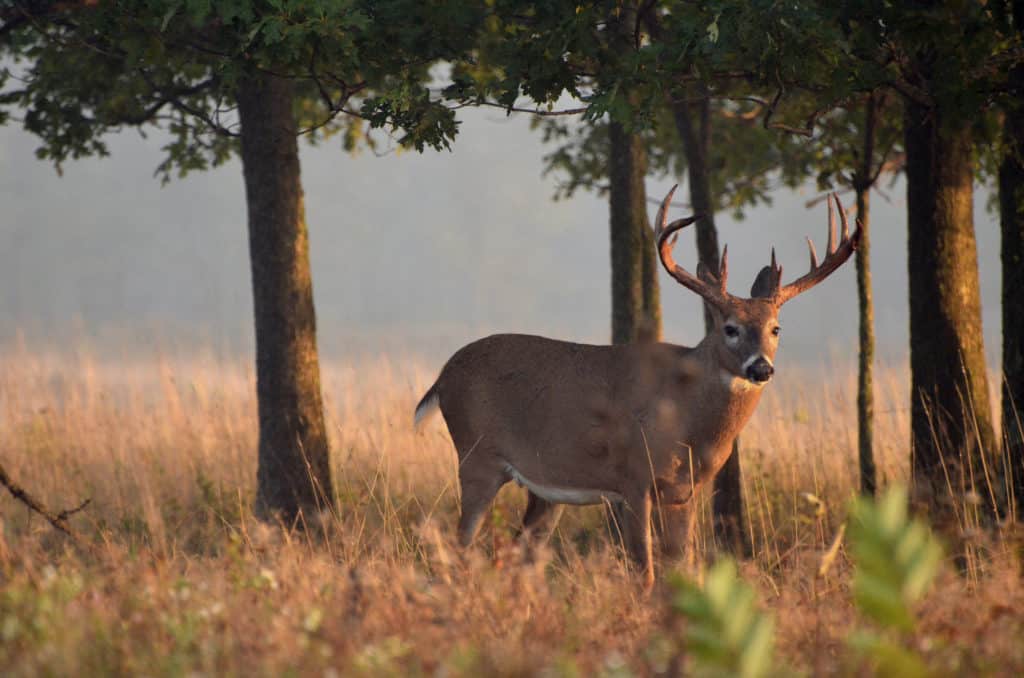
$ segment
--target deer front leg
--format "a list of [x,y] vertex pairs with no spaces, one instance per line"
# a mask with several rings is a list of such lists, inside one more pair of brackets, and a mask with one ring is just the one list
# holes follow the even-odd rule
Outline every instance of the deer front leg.
[[654,523],[659,535],[660,551],[663,556],[670,559],[681,559],[685,566],[692,569],[695,559],[695,530],[699,488],[691,483],[688,474],[682,480],[661,478],[656,483],[655,490]]
[[697,513],[695,501],[691,501],[681,504],[663,505],[661,509],[661,520],[656,519],[655,524],[661,527],[660,542],[660,549],[663,556],[669,559],[679,559],[686,569],[692,570],[696,562],[696,521]]
[[641,492],[633,493],[633,496],[627,496],[621,515],[624,540],[629,553],[643,578],[643,587],[645,591],[650,591],[654,583],[654,576],[651,543],[650,525],[652,501],[650,489],[646,488]]

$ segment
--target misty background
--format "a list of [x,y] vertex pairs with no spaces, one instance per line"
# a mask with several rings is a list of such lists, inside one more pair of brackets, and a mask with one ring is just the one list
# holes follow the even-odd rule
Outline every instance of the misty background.
[[[315,148],[300,143],[320,346],[325,358],[342,358],[369,352],[413,352],[438,362],[471,339],[495,332],[515,331],[606,344],[610,333],[610,275],[607,201],[582,192],[569,201],[552,201],[558,176],[542,176],[545,148],[525,117],[508,118],[496,111],[466,110],[452,152],[343,153],[337,140]],[[67,162],[60,177],[51,164],[35,159],[36,139],[12,123],[0,131],[0,344],[19,341],[61,349],[86,343],[96,351],[123,354],[157,347],[245,354],[253,352],[252,308],[243,182],[239,161],[162,186],[152,173],[162,158],[160,135],[126,131],[109,139],[111,157]],[[807,271],[806,234],[825,249],[827,213],[824,201],[809,210],[804,204],[820,194],[810,185],[801,191],[776,190],[772,205],[749,210],[742,222],[725,213],[716,216],[721,242],[730,244],[730,291],[744,296],[774,243],[787,282]],[[851,261],[822,285],[786,305],[781,315],[783,338],[777,362],[813,365],[856,357],[856,274]],[[905,185],[900,181],[872,196],[872,256],[879,358],[888,362],[904,362],[908,349]],[[980,186],[974,198],[986,343],[991,362],[999,356],[999,234],[996,214],[986,209],[990,192]],[[661,273],[665,341],[693,345],[704,335],[698,298]],[[692,271],[697,263],[692,230],[680,237],[675,258]],[[660,199],[674,181],[647,181],[648,198]],[[684,176],[676,198],[689,200]],[[844,205],[852,206],[853,194],[843,194]],[[670,218],[688,213],[679,207]]]

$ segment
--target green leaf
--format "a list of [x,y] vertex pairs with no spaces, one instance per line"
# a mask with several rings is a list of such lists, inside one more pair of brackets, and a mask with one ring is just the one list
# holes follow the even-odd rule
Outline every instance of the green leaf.
[[875,675],[894,678],[925,678],[932,675],[924,661],[914,653],[890,641],[873,634],[862,631],[855,631],[848,640],[849,645],[868,661],[873,664]]
[[199,27],[203,25],[211,12],[211,0],[185,0],[185,7],[193,25]]
[[907,491],[901,487],[892,487],[874,502],[861,498],[855,501],[851,511],[849,541],[856,567],[853,583],[855,601],[862,612],[882,627],[905,632],[912,631],[914,624],[910,606],[926,592],[936,573],[942,558],[942,547],[925,525],[907,516]]
[[861,611],[880,625],[887,628],[894,628],[905,631],[911,631],[913,627],[913,619],[904,601],[897,590],[887,582],[883,581],[867,572],[859,571],[854,575],[854,595],[855,601]]
[[180,7],[180,3],[175,2],[173,3],[169,3],[169,6],[161,21],[160,30],[162,32],[166,31],[169,23],[177,13]]
[[697,672],[704,672],[754,677],[765,675],[772,667],[774,628],[771,618],[756,609],[754,591],[738,577],[735,565],[731,560],[725,559],[716,564],[706,575],[704,588],[700,587],[675,573],[668,580],[672,593],[672,610],[687,621],[683,636],[677,641],[682,644],[680,651],[693,659]]

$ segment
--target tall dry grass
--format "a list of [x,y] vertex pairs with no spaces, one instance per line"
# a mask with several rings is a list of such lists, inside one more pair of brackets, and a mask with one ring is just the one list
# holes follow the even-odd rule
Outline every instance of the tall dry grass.
[[[659,673],[677,652],[663,588],[644,598],[628,566],[608,543],[601,509],[569,509],[548,549],[526,554],[512,536],[525,504],[523,489],[508,485],[500,494],[477,547],[464,551],[451,546],[457,510],[456,456],[439,418],[418,435],[410,428],[413,405],[435,376],[436,366],[395,356],[323,365],[323,380],[333,455],[338,511],[321,516],[315,529],[296,533],[257,524],[251,512],[255,481],[256,413],[252,372],[247,363],[204,356],[97,359],[86,354],[20,347],[0,354],[0,457],[11,475],[57,511],[90,498],[93,502],[71,522],[95,548],[80,550],[6,494],[0,498],[0,663],[10,675],[56,674],[365,675],[424,673],[491,675]],[[857,491],[853,368],[832,366],[826,371],[789,371],[772,384],[742,438],[745,488],[755,558],[742,569],[777,618],[780,661],[795,669],[825,674],[854,670],[842,660],[845,637],[857,619],[848,594],[850,564],[843,553],[827,575],[817,576],[820,560],[844,520],[846,503]],[[1002,542],[990,548],[985,572],[964,579],[949,568],[923,607],[915,643],[953,672],[1024,673],[1024,594],[1017,556]],[[907,479],[908,414],[905,370],[886,366],[877,377],[876,453],[881,482]],[[704,528],[700,551],[711,559],[718,548]]]

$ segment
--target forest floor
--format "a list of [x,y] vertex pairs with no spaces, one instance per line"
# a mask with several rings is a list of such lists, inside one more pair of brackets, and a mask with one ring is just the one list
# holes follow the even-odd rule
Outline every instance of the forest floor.
[[[0,665],[6,676],[131,674],[152,676],[409,675],[660,675],[675,667],[692,671],[664,577],[675,565],[659,562],[659,583],[648,596],[609,540],[601,507],[567,509],[549,548],[526,555],[512,535],[525,506],[525,491],[511,484],[502,490],[476,546],[464,551],[452,543],[457,514],[456,456],[440,417],[416,434],[411,427],[412,409],[439,366],[384,357],[323,366],[323,382],[332,444],[337,510],[318,516],[311,530],[289,531],[260,524],[252,516],[256,469],[256,414],[253,371],[247,364],[205,357],[108,360],[21,347],[0,354],[0,460],[12,477],[56,512],[92,500],[68,521],[85,545],[77,545],[0,490]],[[863,675],[872,669],[847,641],[852,629],[867,624],[851,601],[851,560],[845,547],[824,575],[818,567],[843,522],[857,487],[854,370],[834,366],[826,372],[781,371],[741,440],[753,557],[740,563],[739,573],[755,589],[759,608],[775,618],[775,664],[780,674]],[[943,674],[1024,675],[1024,583],[1019,543],[965,528],[955,539],[976,544],[965,574],[947,557],[931,590],[915,607],[916,625],[898,640]],[[907,375],[901,367],[887,367],[877,377],[876,454],[883,484],[907,481]],[[705,506],[701,520],[700,558],[707,564],[717,556]],[[685,576],[700,580],[703,566]]]

